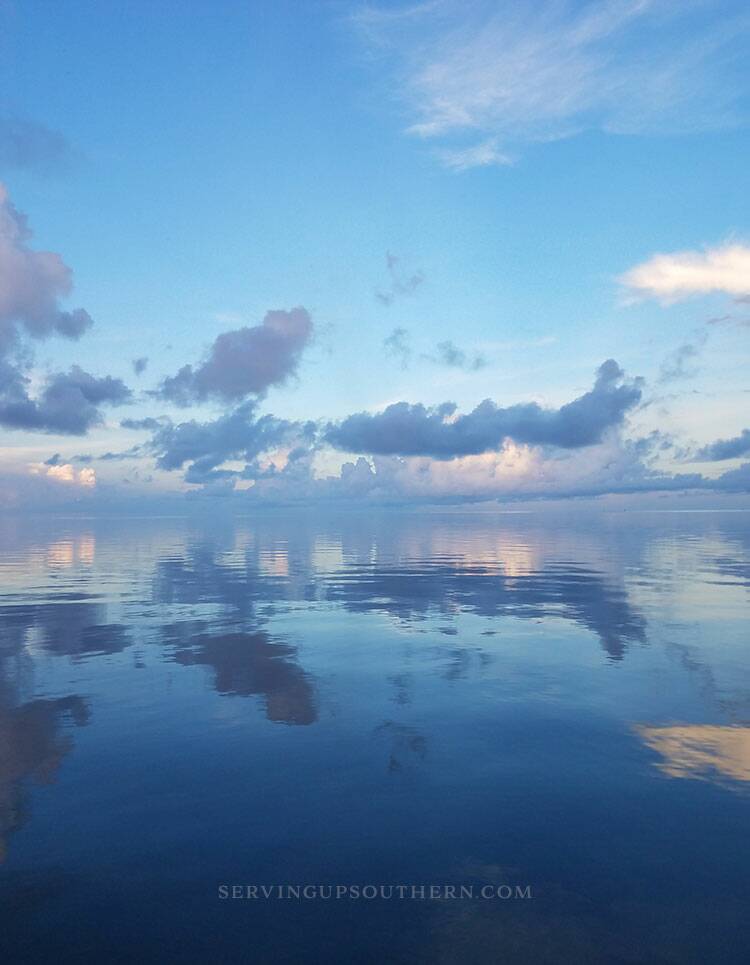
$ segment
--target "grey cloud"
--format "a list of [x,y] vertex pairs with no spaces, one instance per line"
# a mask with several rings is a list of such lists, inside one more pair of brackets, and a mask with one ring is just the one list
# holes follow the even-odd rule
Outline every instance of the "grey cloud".
[[121,380],[109,376],[98,378],[75,365],[66,373],[56,373],[49,377],[39,397],[35,399],[30,398],[26,391],[26,379],[17,371],[8,366],[3,380],[3,369],[0,365],[0,424],[13,429],[22,429],[76,435],[84,434],[90,427],[101,422],[102,418],[99,408],[101,404],[120,405],[130,400],[130,391]]
[[160,428],[167,420],[150,417],[139,419],[123,419],[120,423],[121,428],[132,430],[145,430],[152,431]]
[[543,409],[534,402],[501,408],[488,398],[469,413],[455,417],[456,406],[450,402],[429,409],[421,404],[395,403],[379,414],[358,413],[328,428],[325,439],[335,447],[347,451],[384,455],[427,456],[442,460],[496,450],[508,436],[519,443],[574,449],[599,443],[608,429],[621,425],[626,415],[641,399],[641,379],[625,381],[623,370],[612,358],[600,366],[593,389],[558,409]]
[[119,404],[129,399],[130,392],[121,380],[110,377],[97,378],[75,365],[66,373],[55,373],[48,378],[38,398],[31,398],[28,393],[29,378],[26,373],[30,360],[28,349],[22,342],[21,334],[40,340],[55,335],[76,340],[93,323],[85,309],[64,310],[59,302],[72,290],[72,274],[59,255],[51,252],[34,250],[29,245],[31,234],[25,217],[10,202],[5,187],[0,184],[0,424],[10,428],[74,434],[84,434],[89,427],[101,421],[99,406],[103,404]]
[[31,120],[10,116],[0,116],[0,170],[18,169],[27,170],[35,170],[42,173],[47,173],[58,168],[68,160],[70,153],[68,142],[63,135]]
[[313,326],[309,313],[301,306],[288,311],[276,310],[267,312],[261,324],[223,333],[216,338],[205,361],[197,366],[185,365],[173,376],[164,381],[158,394],[162,397],[183,406],[213,398],[223,401],[238,401],[251,394],[261,395],[270,387],[284,382],[295,373],[302,352],[312,338]]
[[314,434],[314,423],[298,423],[276,418],[272,415],[256,416],[256,403],[251,401],[244,404],[228,414],[212,421],[201,423],[194,421],[160,426],[147,445],[148,450],[157,456],[157,467],[167,470],[181,469],[188,464],[185,481],[204,483],[220,479],[248,475],[239,471],[218,469],[224,462],[231,459],[241,460],[250,465],[263,453],[298,440],[311,440]]
[[704,447],[698,452],[697,457],[704,460],[717,461],[735,458],[750,454],[750,429],[744,429],[738,436],[727,439],[720,439]]
[[148,357],[144,356],[132,360],[132,364],[133,370],[136,376],[140,375],[146,370],[148,363]]
[[68,311],[61,309],[60,299],[69,294],[72,286],[72,272],[57,253],[33,250],[28,244],[31,234],[25,217],[10,203],[5,187],[0,184],[0,352],[6,352],[16,344],[18,334],[16,326],[20,324],[30,336],[40,339],[54,334],[73,339],[79,338],[93,322],[84,309]]
[[384,305],[390,306],[398,297],[412,295],[424,281],[424,274],[420,271],[405,275],[399,269],[399,258],[387,252],[386,257],[386,266],[389,278],[388,286],[376,290],[375,295],[376,299]]

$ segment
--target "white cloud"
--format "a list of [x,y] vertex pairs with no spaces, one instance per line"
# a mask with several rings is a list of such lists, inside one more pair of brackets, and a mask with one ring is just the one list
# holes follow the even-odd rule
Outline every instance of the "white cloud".
[[634,267],[620,277],[619,281],[629,291],[633,298],[653,298],[667,304],[683,300],[695,296],[721,292],[740,299],[750,294],[750,247],[734,243],[706,249],[702,251],[685,251],[666,254],[657,254],[647,261]]
[[513,163],[512,159],[505,153],[499,150],[496,137],[472,146],[458,150],[442,149],[438,154],[445,166],[455,171],[462,171],[477,167],[496,166],[506,166]]
[[383,53],[394,55],[398,96],[405,99],[414,119],[408,130],[421,138],[461,138],[462,144],[447,144],[440,154],[447,166],[460,170],[479,165],[508,163],[507,147],[565,138],[587,129],[615,133],[681,133],[731,126],[740,122],[749,79],[743,65],[750,22],[747,9],[737,0],[666,2],[662,0],[521,0],[512,4],[499,4],[494,0],[435,0],[386,10],[369,7],[354,19],[369,44]]
[[51,465],[44,463],[40,464],[33,464],[30,468],[31,475],[44,477],[55,482],[70,485],[91,489],[96,486],[96,474],[93,468],[87,467],[77,470],[72,464],[60,463]]

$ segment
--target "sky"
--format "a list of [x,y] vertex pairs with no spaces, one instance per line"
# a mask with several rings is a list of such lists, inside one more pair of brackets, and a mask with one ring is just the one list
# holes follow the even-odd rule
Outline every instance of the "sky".
[[750,11],[742,0],[600,0],[596,2],[449,0],[403,3],[86,0],[0,2],[0,509],[113,508],[222,498],[235,505],[307,503],[514,504],[521,500],[643,494],[706,494],[719,505],[746,505],[750,484]]

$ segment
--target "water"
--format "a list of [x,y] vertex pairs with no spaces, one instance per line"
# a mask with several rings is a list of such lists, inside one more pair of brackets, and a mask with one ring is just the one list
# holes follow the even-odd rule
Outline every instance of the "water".
[[[40,519],[1,521],[0,618],[0,911],[5,961],[167,962],[315,962],[746,963],[750,958],[750,794],[750,516],[740,513],[571,515],[395,514],[279,515],[233,521]],[[316,886],[316,898],[221,898],[235,885]],[[403,896],[327,898],[322,886],[403,886]],[[451,897],[447,886],[472,888],[474,897]]]

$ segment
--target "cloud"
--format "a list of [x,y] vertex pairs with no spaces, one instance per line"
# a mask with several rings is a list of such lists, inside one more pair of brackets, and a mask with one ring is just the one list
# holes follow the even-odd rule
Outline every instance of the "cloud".
[[658,381],[664,383],[692,378],[698,373],[696,362],[707,339],[707,334],[703,332],[697,332],[694,343],[685,343],[677,347],[662,363]]
[[136,376],[140,376],[147,368],[149,359],[145,356],[141,356],[132,360],[132,364],[133,370]]
[[441,152],[445,164],[455,169],[509,162],[508,147],[547,142],[589,130],[634,134],[671,134],[732,127],[741,120],[749,86],[744,61],[750,22],[746,9],[735,0],[667,4],[653,0],[531,0],[499,5],[493,0],[435,0],[411,5],[366,8],[352,19],[368,43],[392,62],[399,96],[415,118],[408,131],[422,138],[455,141]]
[[488,398],[467,415],[456,415],[456,406],[450,402],[432,408],[400,402],[390,406],[380,414],[359,413],[329,427],[325,439],[336,448],[351,452],[385,455],[428,456],[442,460],[498,450],[506,438],[516,442],[573,449],[592,445],[601,441],[607,430],[621,425],[627,414],[641,399],[641,380],[625,381],[622,369],[611,358],[599,368],[593,389],[559,409],[543,409],[535,402],[501,408]]
[[31,235],[26,219],[9,201],[6,188],[0,183],[0,354],[6,352],[17,342],[17,327],[19,323],[31,337],[41,339],[54,334],[73,339],[80,337],[93,322],[84,309],[66,311],[61,308],[60,299],[68,295],[72,287],[72,273],[57,253],[33,250],[27,245]]
[[30,355],[21,338],[43,339],[57,335],[76,341],[93,322],[84,309],[68,311],[61,306],[61,299],[68,295],[72,286],[72,272],[57,253],[33,250],[29,245],[31,235],[26,219],[11,203],[4,185],[0,184],[0,424],[8,428],[79,434],[101,421],[99,406],[103,404],[120,404],[130,399],[130,391],[121,380],[110,377],[97,378],[75,365],[66,373],[60,372],[48,376],[38,397],[33,399],[28,394]]
[[[313,438],[314,424],[292,422],[269,415],[257,416],[257,403],[251,400],[216,420],[200,423],[193,420],[177,424],[160,425],[144,448],[157,456],[157,467],[167,470],[183,469],[189,463],[185,477],[186,481],[204,483],[252,474],[248,467],[262,471],[255,461],[263,454],[283,447],[291,448]],[[245,463],[244,470],[218,469],[229,460],[239,460]]]
[[84,434],[89,428],[100,423],[102,418],[99,408],[101,404],[120,405],[130,400],[131,392],[121,380],[109,376],[98,378],[75,365],[66,373],[56,373],[49,377],[39,397],[35,399],[30,398],[26,391],[26,379],[16,370],[12,369],[7,379],[3,380],[3,371],[0,363],[0,424],[10,428],[78,435]]
[[400,327],[396,327],[383,341],[383,345],[386,355],[399,361],[401,368],[406,369],[409,364],[411,356],[411,348],[408,342],[409,336],[407,329]]
[[169,420],[162,418],[147,417],[140,419],[133,419],[127,418],[120,421],[120,427],[130,430],[147,430],[149,431],[158,429]]
[[461,172],[478,167],[511,165],[514,161],[509,155],[498,148],[497,138],[493,138],[463,149],[443,149],[438,152],[438,156],[446,167],[457,172]]
[[261,324],[222,333],[215,340],[205,361],[197,366],[185,365],[175,375],[164,380],[158,394],[162,397],[182,406],[211,399],[227,402],[238,401],[251,394],[262,395],[270,386],[282,384],[295,373],[302,353],[312,337],[313,324],[309,314],[304,308],[298,307],[289,311],[275,310],[267,312]]
[[734,243],[706,249],[702,251],[685,251],[666,254],[657,254],[647,261],[634,267],[621,276],[619,281],[629,292],[634,299],[654,298],[667,305],[696,296],[721,293],[733,296],[739,300],[750,295],[750,246]]
[[64,165],[70,155],[70,148],[63,135],[36,122],[14,116],[0,116],[0,170],[34,170],[41,173],[48,173]]
[[422,357],[429,361],[449,367],[458,368],[470,371],[475,371],[487,365],[487,361],[480,353],[469,357],[465,351],[457,346],[450,339],[437,344],[435,355],[426,354]]
[[386,266],[389,277],[388,287],[376,289],[375,296],[381,304],[389,306],[399,297],[412,295],[424,283],[424,274],[420,271],[405,275],[399,269],[399,258],[390,253],[386,253]]
[[699,450],[696,457],[698,460],[718,461],[750,455],[750,429],[743,429],[738,436],[727,439],[717,440]]
[[83,487],[85,489],[90,489],[96,486],[96,475],[94,469],[88,467],[77,470],[73,465],[59,461],[52,462],[50,460],[41,464],[36,464],[31,467],[31,474],[44,477],[55,482]]

